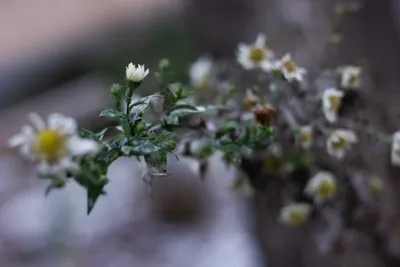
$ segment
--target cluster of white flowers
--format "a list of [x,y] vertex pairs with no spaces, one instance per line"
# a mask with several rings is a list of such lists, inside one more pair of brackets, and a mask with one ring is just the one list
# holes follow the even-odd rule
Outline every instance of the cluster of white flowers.
[[142,82],[145,77],[149,74],[149,69],[145,69],[145,66],[143,65],[133,65],[133,63],[129,63],[129,64],[126,68],[126,78],[129,82],[138,83]]
[[311,178],[308,182],[305,189],[305,193],[313,198],[316,203],[319,204],[332,199],[336,192],[336,180],[334,174],[330,172],[324,171],[320,171]]
[[307,222],[308,221],[312,211],[312,207],[310,204],[306,203],[292,203],[283,207],[280,212],[279,220],[283,223],[290,226],[298,226],[303,224]]
[[32,125],[23,126],[21,133],[14,136],[9,140],[10,147],[19,147],[21,153],[25,158],[38,163],[38,170],[41,175],[63,179],[70,173],[75,173],[79,172],[79,167],[74,158],[78,156],[96,154],[101,148],[97,142],[89,139],[84,139],[78,136],[77,129],[77,124],[75,120],[57,113],[50,114],[46,121],[36,113],[28,115]]
[[333,123],[337,121],[338,114],[337,116],[337,114],[342,104],[342,99],[344,95],[345,94],[341,91],[334,88],[330,88],[326,90],[325,90],[323,94],[322,101],[322,109],[326,119],[328,122]]
[[343,159],[345,156],[347,152],[358,140],[357,136],[356,135],[353,131],[345,129],[338,129],[334,131],[333,131],[329,137],[328,136],[327,142],[326,144],[328,153],[332,156],[339,160]]
[[289,81],[302,81],[303,77],[306,73],[306,70],[297,66],[297,65],[293,60],[290,54],[286,54],[282,59],[275,60],[275,56],[273,51],[266,45],[267,37],[263,34],[259,34],[255,42],[248,44],[239,44],[237,55],[237,60],[240,65],[246,70],[250,70],[258,68],[268,73],[272,71],[277,71],[281,72],[284,77]]
[[361,83],[361,77],[362,71],[361,67],[353,66],[345,66],[338,69],[341,74],[341,88],[346,89],[355,89],[359,87]]

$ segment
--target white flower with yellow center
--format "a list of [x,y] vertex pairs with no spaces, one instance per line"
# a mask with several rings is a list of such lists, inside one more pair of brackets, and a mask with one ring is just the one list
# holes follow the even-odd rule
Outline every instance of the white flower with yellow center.
[[252,89],[247,89],[246,92],[243,102],[244,107],[247,109],[249,109],[253,107],[259,103],[259,97],[254,93]]
[[391,153],[391,164],[395,166],[400,166],[400,131],[394,133],[392,138]]
[[324,171],[320,171],[313,177],[309,180],[306,186],[305,191],[306,194],[314,198],[317,203],[322,203],[322,202],[330,200],[335,196],[337,187],[335,176],[330,172]]
[[324,91],[322,99],[322,106],[323,112],[327,121],[331,123],[333,123],[337,121],[337,113],[342,104],[342,99],[344,95],[343,92],[334,88],[331,88]]
[[340,68],[339,71],[341,74],[341,88],[346,89],[354,88],[353,89],[360,87],[360,80],[362,72],[362,71],[361,67],[351,66],[347,66]]
[[289,225],[290,226],[298,226],[306,223],[309,219],[312,210],[312,206],[310,204],[304,203],[293,203],[283,207],[280,212],[280,215],[279,220],[285,224]]
[[249,70],[257,68],[261,68],[263,70],[267,72],[271,71],[273,67],[272,58],[273,60],[274,55],[273,51],[269,49],[266,45],[266,36],[263,34],[259,34],[255,42],[251,44],[239,44],[237,55],[237,61],[244,69]]
[[149,74],[149,69],[145,69],[145,66],[143,65],[133,65],[133,63],[129,63],[129,64],[126,68],[126,78],[129,82],[138,83],[142,82],[145,77]]
[[303,68],[298,67],[294,60],[292,58],[290,54],[286,54],[282,59],[274,63],[274,70],[280,71],[286,79],[290,82],[294,80],[297,81],[301,82],[303,78],[307,71]]
[[356,134],[353,131],[344,129],[339,129],[337,130],[336,130],[331,134],[327,140],[327,150],[330,155],[340,160],[344,158],[347,152],[352,146],[354,144],[358,141]]
[[12,137],[9,141],[10,147],[19,147],[22,154],[26,158],[39,163],[39,173],[45,175],[51,175],[64,178],[67,172],[77,172],[79,168],[72,158],[75,156],[79,156],[83,155],[94,154],[98,152],[100,148],[99,144],[93,140],[80,138],[77,134],[77,125],[74,119],[55,113],[49,115],[46,122],[36,113],[28,115],[32,125],[23,126],[22,132]]
[[194,88],[203,89],[208,89],[212,83],[213,63],[213,61],[209,58],[205,57],[201,57],[195,61],[190,67],[189,69],[189,73],[191,84]]
[[301,126],[296,136],[296,141],[298,145],[304,149],[307,149],[312,145],[313,141],[313,131],[312,126],[308,125],[308,126]]

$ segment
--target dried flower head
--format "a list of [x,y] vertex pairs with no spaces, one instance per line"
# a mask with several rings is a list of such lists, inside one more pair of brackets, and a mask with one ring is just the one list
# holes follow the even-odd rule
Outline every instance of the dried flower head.
[[331,134],[327,140],[327,150],[330,155],[340,160],[344,158],[347,152],[352,146],[354,144],[358,141],[356,134],[353,131],[344,129],[339,129],[337,130],[336,130]]
[[259,34],[255,42],[251,44],[239,44],[237,55],[237,61],[244,69],[248,70],[257,68],[261,68],[263,70],[268,72],[271,71],[273,66],[272,61],[274,55],[273,51],[269,49],[266,45],[266,36],[262,34]]
[[267,127],[271,125],[273,119],[276,118],[277,112],[276,114],[276,109],[271,106],[267,104],[263,104],[265,105],[260,105],[253,108],[252,111],[254,115],[256,121],[260,124],[265,127]]
[[343,92],[334,88],[331,88],[324,91],[322,99],[322,106],[323,112],[327,121],[333,123],[337,121],[337,113],[342,104],[342,99],[344,95]]
[[312,197],[317,203],[321,203],[328,200],[332,199],[335,195],[337,186],[336,185],[336,180],[334,175],[330,172],[324,171],[320,171],[313,177],[309,180],[305,189],[305,193]]
[[283,207],[281,210],[279,220],[285,224],[291,226],[298,226],[303,224],[307,222],[308,221],[312,210],[312,206],[310,204],[304,203],[293,203]]

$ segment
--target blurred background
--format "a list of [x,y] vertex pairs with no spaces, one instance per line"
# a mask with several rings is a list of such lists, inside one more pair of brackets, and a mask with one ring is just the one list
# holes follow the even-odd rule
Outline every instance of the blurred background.
[[[261,238],[254,231],[254,202],[247,196],[234,196],[225,189],[234,173],[217,162],[207,176],[206,182],[202,184],[191,166],[190,159],[171,163],[172,178],[155,184],[154,197],[150,198],[140,178],[142,168],[135,160],[123,159],[117,161],[110,170],[110,183],[107,187],[108,195],[100,199],[92,214],[86,217],[85,191],[74,184],[69,184],[65,190],[54,191],[45,199],[44,194],[46,183],[36,178],[34,170],[6,147],[7,140],[24,124],[28,113],[34,111],[42,115],[57,112],[77,118],[82,127],[95,129],[105,122],[97,116],[100,110],[110,104],[109,89],[112,82],[123,80],[126,65],[130,62],[144,64],[154,70],[160,58],[169,57],[180,81],[188,81],[187,68],[198,56],[209,55],[215,58],[232,58],[238,42],[254,40],[258,32],[266,32],[270,46],[279,52],[291,51],[295,59],[313,75],[320,69],[345,64],[361,64],[366,67],[376,99],[383,105],[395,105],[399,99],[396,93],[400,82],[400,19],[400,0],[135,0],[0,0],[0,162],[0,266],[86,266],[169,266],[173,267],[202,266],[236,266],[241,267],[266,266],[268,261],[261,245],[264,238],[273,240],[277,251],[284,251],[285,237],[295,234],[269,231],[269,236]],[[279,265],[272,254],[269,266],[318,266],[321,262],[318,257],[301,258],[300,252]],[[382,122],[388,131],[396,131],[400,112],[390,110],[382,115]],[[147,82],[143,91],[152,89],[152,82]],[[302,243],[297,242],[291,247],[296,250]]]

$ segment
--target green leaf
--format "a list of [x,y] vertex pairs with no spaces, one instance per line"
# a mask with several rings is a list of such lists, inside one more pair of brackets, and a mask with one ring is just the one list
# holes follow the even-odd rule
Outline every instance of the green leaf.
[[201,111],[196,110],[198,109],[184,108],[180,108],[182,109],[177,109],[173,110],[166,116],[165,121],[168,125],[179,125],[179,118],[185,117],[185,116],[197,114],[201,113]]
[[121,125],[124,133],[127,138],[130,138],[131,136],[131,130],[130,125],[127,119],[121,119]]
[[218,138],[224,136],[224,135],[236,130],[237,129],[239,128],[239,123],[236,121],[228,121],[224,123],[223,123],[217,131],[216,133],[216,137]]
[[125,114],[121,112],[114,109],[105,109],[107,110],[103,110],[100,114],[100,116],[114,117],[121,118],[125,118],[126,116]]
[[145,97],[130,105],[131,111],[130,117],[132,121],[135,121],[140,118],[140,117],[145,111],[149,106],[152,99],[156,97],[163,97],[159,95],[151,95],[146,97]]
[[104,185],[90,185],[87,189],[87,214],[89,215],[92,211],[100,195],[104,195],[106,194],[104,190],[103,191]]
[[124,154],[128,156],[132,156],[134,155],[136,156],[149,155],[153,153],[158,152],[161,148],[155,145],[148,140],[142,139],[136,139],[138,140],[134,140],[129,144],[122,147],[121,150]]

